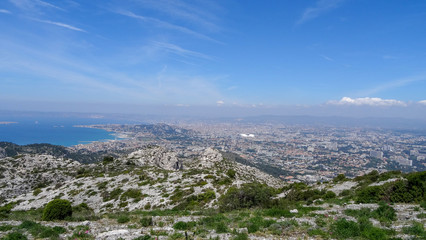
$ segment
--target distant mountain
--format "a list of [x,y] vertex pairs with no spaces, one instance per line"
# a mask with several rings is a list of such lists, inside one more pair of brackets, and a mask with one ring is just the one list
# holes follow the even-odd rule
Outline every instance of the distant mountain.
[[421,129],[426,131],[426,121],[418,119],[390,118],[360,118],[344,117],[332,116],[328,117],[312,116],[286,116],[266,115],[261,116],[247,117],[238,119],[238,121],[249,123],[257,123],[262,122],[277,123],[293,125],[310,125],[317,126],[340,127],[355,127],[378,128],[407,129]]

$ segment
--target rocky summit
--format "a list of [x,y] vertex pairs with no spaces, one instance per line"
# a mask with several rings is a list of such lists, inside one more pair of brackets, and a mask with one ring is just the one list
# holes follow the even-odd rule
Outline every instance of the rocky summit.
[[[288,184],[257,169],[225,158],[221,152],[212,148],[201,149],[197,152],[179,153],[162,146],[148,145],[117,157],[105,156],[101,162],[85,164],[70,159],[43,154],[31,154],[25,153],[0,159],[0,189],[2,205],[0,209],[0,237],[7,239],[14,233],[32,239],[46,238],[55,239],[266,239],[339,239],[345,238],[364,239],[424,239],[425,233],[424,228],[426,212],[425,191],[426,173],[374,172],[350,180],[341,174],[330,182],[320,182],[313,184],[298,183]],[[42,220],[48,204],[56,199],[64,199],[72,204],[72,215],[60,220]]]

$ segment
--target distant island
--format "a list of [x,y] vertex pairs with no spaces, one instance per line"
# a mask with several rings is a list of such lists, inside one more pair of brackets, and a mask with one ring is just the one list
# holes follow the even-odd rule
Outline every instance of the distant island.
[[12,124],[16,124],[19,122],[14,122],[0,121],[0,125],[5,125]]

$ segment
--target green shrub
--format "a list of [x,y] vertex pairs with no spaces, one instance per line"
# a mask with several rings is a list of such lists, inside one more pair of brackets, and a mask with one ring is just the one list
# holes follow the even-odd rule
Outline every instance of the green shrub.
[[113,162],[114,160],[115,159],[111,156],[105,156],[103,159],[102,163],[105,165],[106,165]]
[[149,240],[153,238],[149,235],[143,235],[145,236],[141,236],[133,239],[134,240]]
[[380,202],[378,208],[372,212],[372,216],[381,222],[388,223],[396,220],[396,211],[390,206],[383,202]]
[[96,185],[99,191],[100,190],[105,189],[108,184],[108,183],[106,180],[105,182],[101,182]]
[[1,239],[3,240],[27,240],[28,238],[23,234],[19,232],[12,232],[6,235],[6,236]]
[[226,194],[222,195],[219,201],[219,207],[221,211],[227,211],[239,209],[243,208],[260,207],[266,207],[271,203],[271,199],[274,194],[274,189],[264,184],[256,183],[249,183],[241,186],[241,188],[237,188],[233,187],[229,188]]
[[273,208],[269,208],[265,210],[264,211],[264,215],[266,216],[279,218],[281,217],[285,217],[290,218],[288,217],[292,217],[296,214],[291,213],[290,210],[286,209]]
[[334,179],[333,177],[333,182],[335,183],[344,181],[346,180],[346,176],[344,174],[341,174],[337,175]]
[[406,234],[413,235],[419,237],[419,239],[426,239],[426,232],[422,223],[417,222],[413,222],[413,223],[411,226],[403,228],[403,232]]
[[198,195],[192,195],[184,199],[180,204],[173,208],[176,210],[192,210],[195,208],[199,208],[203,206],[207,203],[216,198],[215,192],[211,189],[207,189],[207,191]]
[[421,207],[426,210],[426,200],[422,200],[424,201],[420,202],[420,207]]
[[389,239],[389,235],[395,235],[395,232],[392,230],[387,230],[376,227],[373,226],[373,225],[366,216],[363,216],[358,219],[359,228],[361,233],[360,233],[363,238],[368,239],[381,240],[385,240]]
[[33,192],[34,197],[35,196],[39,195],[42,191],[40,188],[36,188]]
[[103,201],[105,202],[113,199],[117,200],[120,195],[123,191],[123,190],[119,188],[115,188],[113,191],[109,192],[105,192],[101,195],[103,195]]
[[356,218],[365,217],[369,218],[372,217],[372,214],[370,209],[368,208],[362,208],[358,210],[354,209],[346,209],[344,212],[346,215],[351,216]]
[[223,222],[219,222],[216,224],[216,228],[215,229],[216,233],[225,233],[229,232],[228,226]]
[[96,215],[93,209],[89,207],[86,203],[82,203],[80,204],[72,207],[73,213],[73,215],[72,220],[76,221],[80,221],[91,220],[91,221],[98,220],[100,217]]
[[325,227],[327,224],[323,217],[317,217],[315,220],[316,225],[319,227]]
[[65,228],[56,226],[52,228],[53,227],[44,226],[39,223],[38,223],[31,221],[25,220],[17,227],[20,229],[25,229],[35,238],[44,238],[57,239],[59,238],[59,234],[65,233],[66,229]]
[[327,191],[324,196],[324,199],[332,199],[336,198],[336,194],[335,193],[331,191]]
[[266,228],[270,226],[271,224],[275,223],[275,221],[265,220],[262,217],[258,216],[257,216],[252,218],[245,224],[248,230],[248,233],[254,233],[261,229],[262,228]]
[[56,199],[49,202],[44,209],[43,213],[42,218],[43,221],[62,220],[66,218],[67,217],[71,217],[72,215],[72,209],[71,204],[68,200],[62,199]]
[[152,217],[144,217],[140,219],[140,224],[141,222],[142,227],[146,227],[154,225],[153,224],[153,222]]
[[236,173],[237,172],[233,169],[229,169],[226,174],[227,174],[228,177],[232,179],[235,179]]
[[308,234],[311,236],[319,236],[323,238],[321,239],[328,239],[329,237],[329,235],[327,233],[320,229],[310,229],[309,231],[308,229]]
[[123,224],[121,223],[126,223],[130,221],[130,218],[126,215],[122,215],[117,218],[117,222]]
[[247,233],[239,233],[232,239],[235,240],[248,240],[249,238]]
[[5,232],[10,230],[14,228],[13,227],[12,225],[0,225],[0,232]]
[[359,203],[375,203],[380,201],[381,199],[381,194],[382,190],[380,186],[369,186],[371,187],[366,187],[359,190],[356,195],[356,202]]
[[339,196],[344,197],[352,195],[352,191],[348,189],[346,189],[342,191],[339,195]]
[[9,203],[5,205],[0,207],[0,219],[7,218],[10,213],[12,208],[14,207],[15,203]]
[[142,194],[140,190],[138,189],[129,189],[121,195],[120,199],[122,200],[126,200],[128,198],[132,198],[136,200],[140,200],[142,198]]
[[346,219],[342,218],[332,224],[331,229],[332,236],[338,239],[344,239],[358,237],[360,233],[360,231],[359,227],[357,223],[352,221],[347,221]]
[[184,239],[185,236],[181,233],[177,232],[172,233],[174,234],[169,235],[168,239],[173,240],[180,239]]
[[180,221],[176,223],[173,226],[174,229],[177,230],[191,230],[194,226],[195,228],[196,222],[190,221],[192,222],[186,222]]
[[76,226],[76,227],[74,230],[72,236],[68,239],[79,240],[89,240],[96,239],[92,236],[94,235],[91,235],[89,227],[85,225],[78,225],[80,226]]

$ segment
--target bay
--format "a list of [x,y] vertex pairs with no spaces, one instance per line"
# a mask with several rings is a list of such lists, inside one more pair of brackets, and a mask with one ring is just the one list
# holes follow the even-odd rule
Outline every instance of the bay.
[[79,125],[104,124],[106,120],[98,119],[64,118],[17,118],[11,119],[9,118],[7,122],[12,122],[14,123],[0,124],[0,141],[10,142],[21,145],[40,143],[47,143],[56,145],[69,146],[80,144],[86,144],[95,141],[106,141],[116,139],[113,133],[99,129],[76,127],[74,126]]

